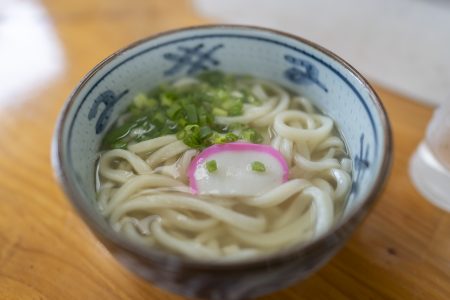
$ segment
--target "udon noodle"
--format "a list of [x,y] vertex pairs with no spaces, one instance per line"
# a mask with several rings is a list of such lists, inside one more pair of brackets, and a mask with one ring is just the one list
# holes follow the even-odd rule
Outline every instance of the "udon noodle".
[[[244,103],[241,115],[215,115],[215,122],[227,126],[238,122],[254,129],[262,136],[261,143],[269,145],[281,153],[289,169],[287,180],[261,194],[241,196],[236,196],[192,193],[188,173],[189,166],[202,149],[190,147],[174,133],[168,134],[137,142],[132,140],[125,146],[108,149],[101,153],[98,165],[98,207],[114,229],[136,243],[191,258],[205,260],[235,260],[268,254],[298,244],[304,243],[325,233],[339,218],[351,185],[351,162],[346,153],[346,147],[331,118],[320,113],[310,101],[304,97],[292,94],[274,83],[252,78],[244,78],[236,85],[244,88],[260,102],[256,104]],[[198,78],[183,78],[168,86],[173,89],[186,89],[200,83]],[[242,91],[231,92],[238,96]]]

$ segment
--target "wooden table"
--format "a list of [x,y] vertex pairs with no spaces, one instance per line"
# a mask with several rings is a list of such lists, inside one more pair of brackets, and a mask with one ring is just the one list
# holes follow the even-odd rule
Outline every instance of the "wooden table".
[[[42,5],[47,9],[65,53],[65,65],[63,74],[25,96],[0,104],[0,299],[182,299],[147,283],[121,267],[94,237],[76,214],[54,180],[50,163],[50,143],[57,115],[67,96],[82,76],[99,61],[117,49],[135,40],[164,30],[207,22],[195,15],[190,3],[183,1],[146,1],[108,0],[72,1],[44,0]],[[408,176],[408,160],[423,135],[432,110],[378,86],[378,91],[386,107],[392,122],[395,142],[395,161],[388,185],[370,215],[354,234],[345,247],[325,267],[305,281],[261,299],[450,299],[450,215],[429,204],[414,189]],[[19,62],[21,57],[10,57]]]

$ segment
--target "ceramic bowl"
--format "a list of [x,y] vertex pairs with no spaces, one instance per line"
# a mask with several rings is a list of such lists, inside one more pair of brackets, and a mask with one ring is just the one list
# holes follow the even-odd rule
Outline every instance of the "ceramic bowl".
[[[331,258],[344,243],[374,203],[388,175],[392,153],[391,132],[386,113],[377,95],[364,78],[350,65],[326,49],[299,37],[267,29],[244,26],[225,26],[219,25],[189,28],[163,33],[137,42],[115,53],[100,63],[84,77],[69,98],[59,118],[53,145],[53,161],[57,176],[68,197],[93,232],[122,264],[144,278],[161,287],[186,296],[209,299],[238,299],[251,298],[280,289],[308,276]],[[95,166],[102,137],[137,93],[148,90],[159,84],[202,71],[216,69],[229,73],[246,74],[270,80],[307,97],[320,109],[333,118],[346,141],[353,163],[353,186],[342,218],[327,234],[306,244],[293,247],[263,258],[227,263],[195,261],[133,244],[113,231],[96,207]]]

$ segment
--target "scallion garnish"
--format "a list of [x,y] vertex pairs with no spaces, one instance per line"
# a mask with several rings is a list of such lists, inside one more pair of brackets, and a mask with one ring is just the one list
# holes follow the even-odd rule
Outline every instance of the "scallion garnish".
[[197,78],[200,82],[182,87],[174,87],[170,85],[160,85],[147,94],[140,93],[136,95],[133,101],[122,118],[121,124],[114,127],[106,134],[103,140],[103,148],[126,148],[130,142],[135,143],[168,134],[174,134],[187,145],[192,148],[201,149],[216,144],[222,144],[242,140],[253,143],[262,143],[262,137],[259,133],[243,124],[234,124],[238,126],[225,126],[215,122],[215,117],[239,116],[243,114],[244,104],[260,105],[260,100],[256,99],[249,89],[238,84],[235,76],[227,75],[217,71],[203,72]]
[[211,160],[207,161],[205,165],[207,170],[211,173],[217,171],[217,164],[216,160]]
[[265,165],[262,162],[258,161],[254,161],[251,163],[251,167],[253,171],[261,173],[266,171]]
[[215,116],[227,116],[228,114],[229,113],[225,110],[217,107],[214,107],[212,111],[212,114]]

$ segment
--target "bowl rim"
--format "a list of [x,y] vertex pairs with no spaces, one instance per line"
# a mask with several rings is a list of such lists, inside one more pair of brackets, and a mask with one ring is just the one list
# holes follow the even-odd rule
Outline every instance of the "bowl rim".
[[[237,271],[245,269],[259,269],[277,265],[291,261],[293,257],[313,255],[317,249],[332,236],[344,230],[347,225],[355,222],[360,223],[374,203],[386,184],[392,165],[393,142],[392,132],[387,113],[377,93],[368,82],[356,69],[343,59],[329,50],[315,43],[296,35],[273,29],[257,26],[233,24],[210,24],[185,27],[161,32],[136,41],[116,51],[101,61],[86,74],[72,91],[59,114],[52,140],[51,158],[55,177],[67,197],[93,233],[100,238],[109,242],[123,251],[130,252],[141,260],[147,261],[157,265],[175,266],[180,268],[199,271],[203,270],[212,271]],[[378,177],[361,201],[361,204],[329,229],[326,234],[318,238],[311,240],[304,244],[296,245],[287,248],[270,254],[245,260],[229,261],[223,261],[201,260],[184,257],[168,253],[155,249],[144,248],[127,240],[113,231],[111,227],[106,230],[94,220],[99,217],[98,212],[94,212],[82,201],[84,197],[75,187],[65,170],[69,167],[64,160],[65,155],[63,141],[63,134],[65,130],[67,116],[72,109],[76,98],[93,76],[100,70],[122,54],[152,40],[178,33],[205,29],[221,29],[247,31],[256,31],[273,34],[291,39],[304,44],[324,54],[339,64],[356,78],[368,92],[369,98],[376,109],[382,127],[384,147],[381,152],[381,161]]]

